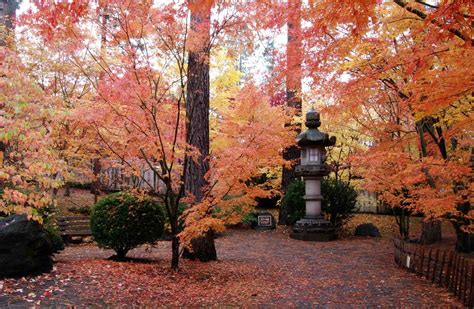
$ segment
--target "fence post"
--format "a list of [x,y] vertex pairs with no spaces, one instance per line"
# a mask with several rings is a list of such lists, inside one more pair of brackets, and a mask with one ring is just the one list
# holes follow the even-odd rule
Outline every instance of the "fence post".
[[401,265],[400,260],[401,253],[400,252],[400,246],[399,239],[397,238],[394,239],[395,255],[395,262],[399,265]]
[[464,257],[461,257],[461,262],[458,268],[458,291],[457,295],[459,299],[460,298],[462,294],[462,281],[463,277],[462,275],[462,271],[465,265],[465,261]]
[[443,253],[442,264],[441,262],[440,273],[438,283],[439,286],[443,286],[443,277],[444,267],[446,263],[446,251],[444,251]]
[[434,261],[434,265],[433,269],[432,278],[431,277],[433,284],[435,281],[436,277],[436,273],[439,260],[439,249],[437,249],[435,255]]
[[457,295],[458,282],[458,278],[459,272],[458,274],[459,266],[461,263],[461,256],[459,255],[457,255],[457,257],[454,270],[453,290],[454,295]]
[[426,274],[425,278],[429,280],[429,275],[430,267],[432,256],[432,248],[430,248],[429,253],[427,260],[427,267]]
[[468,285],[468,277],[469,265],[470,265],[469,261],[466,260],[466,261],[463,273],[464,273],[463,284],[463,286],[462,301],[464,305],[467,303]]
[[472,265],[471,270],[470,286],[469,299],[468,303],[468,307],[472,307],[474,304],[474,269],[474,265]]
[[454,258],[454,256],[452,250],[449,254],[448,266],[446,270],[446,281],[444,284],[446,288],[451,289],[451,274],[453,270]]
[[422,246],[420,252],[420,260],[418,274],[419,276],[423,276],[424,256],[425,249],[424,246]]

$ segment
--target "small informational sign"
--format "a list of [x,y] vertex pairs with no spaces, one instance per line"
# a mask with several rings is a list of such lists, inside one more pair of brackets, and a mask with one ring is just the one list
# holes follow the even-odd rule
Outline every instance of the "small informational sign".
[[410,263],[411,259],[410,255],[407,255],[406,262],[406,267],[409,268],[410,268]]
[[263,227],[271,227],[272,225],[272,216],[270,215],[259,215],[258,218],[258,226]]
[[273,229],[276,227],[276,223],[274,218],[272,214],[269,212],[265,212],[261,213],[257,213],[257,220],[256,224],[254,228],[262,230],[266,230]]

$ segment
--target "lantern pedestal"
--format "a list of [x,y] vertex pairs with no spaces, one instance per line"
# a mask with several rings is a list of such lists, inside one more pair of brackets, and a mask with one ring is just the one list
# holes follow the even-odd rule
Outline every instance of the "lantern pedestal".
[[321,217],[322,218],[316,219],[304,218],[296,222],[296,223],[292,228],[290,235],[291,238],[299,240],[310,241],[328,241],[332,240],[336,238],[335,230],[330,222]]
[[292,228],[290,235],[290,238],[307,241],[329,241],[336,238],[335,229],[329,221],[325,219],[322,214],[321,207],[322,196],[321,193],[321,186],[322,176],[327,175],[328,171],[322,169],[309,166],[298,166],[295,170],[297,174],[302,175],[305,183],[305,195],[304,197],[306,206],[305,217],[297,221]]

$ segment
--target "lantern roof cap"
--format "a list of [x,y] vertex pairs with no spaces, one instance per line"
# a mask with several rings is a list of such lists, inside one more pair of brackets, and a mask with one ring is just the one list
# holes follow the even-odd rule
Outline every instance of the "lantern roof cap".
[[304,131],[299,134],[296,140],[299,146],[333,146],[336,141],[336,137],[330,136],[326,133],[322,132],[318,129],[321,124],[320,118],[320,114],[312,107],[306,114],[305,124],[308,129]]

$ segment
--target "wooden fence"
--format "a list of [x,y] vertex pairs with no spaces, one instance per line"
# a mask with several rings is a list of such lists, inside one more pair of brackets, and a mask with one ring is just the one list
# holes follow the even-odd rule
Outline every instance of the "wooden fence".
[[157,176],[151,169],[143,169],[140,176],[127,176],[123,174],[120,168],[113,167],[109,167],[101,170],[101,177],[100,181],[102,186],[104,190],[110,190],[114,191],[127,189],[134,188],[138,188],[146,190],[150,190],[153,189],[159,192],[164,192],[165,188],[165,185]]
[[417,274],[422,277],[435,283],[442,287],[447,289],[455,295],[465,306],[474,307],[474,263],[468,260],[463,256],[452,251],[442,251],[438,249],[434,250],[421,245],[407,243],[400,239],[394,239],[395,255],[395,261],[399,266]]

